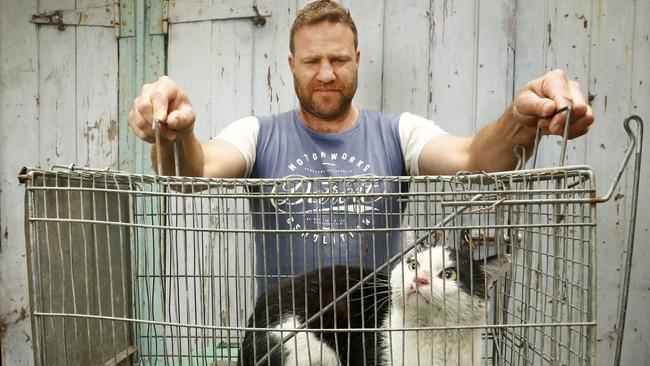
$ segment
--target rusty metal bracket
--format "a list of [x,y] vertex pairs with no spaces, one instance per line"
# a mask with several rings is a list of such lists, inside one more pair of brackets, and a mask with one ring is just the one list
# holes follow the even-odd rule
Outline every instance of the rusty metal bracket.
[[56,26],[58,30],[63,31],[66,26],[88,26],[111,27],[115,29],[116,36],[120,37],[120,0],[115,0],[112,4],[101,6],[78,9],[57,9],[45,11],[41,13],[32,15],[30,22],[39,25],[51,25]]
[[[164,0],[163,4],[161,24],[161,29],[164,34],[168,33],[169,25],[173,24],[220,20],[233,19],[251,19],[255,25],[265,25],[267,17],[271,16],[272,12],[270,8],[260,5],[254,6],[237,4],[236,0],[230,3],[213,4],[205,0],[186,1],[172,0]],[[157,34],[160,30],[159,25],[152,24],[151,27],[152,34]]]

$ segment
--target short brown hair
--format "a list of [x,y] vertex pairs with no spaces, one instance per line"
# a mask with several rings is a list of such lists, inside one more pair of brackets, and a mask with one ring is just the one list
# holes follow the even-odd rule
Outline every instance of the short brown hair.
[[290,33],[290,43],[289,45],[291,54],[294,54],[294,35],[297,30],[304,26],[316,24],[325,21],[333,23],[343,23],[348,25],[352,30],[354,37],[354,46],[356,51],[358,44],[358,38],[357,29],[348,9],[333,1],[327,0],[318,0],[309,4],[300,10],[292,26]]

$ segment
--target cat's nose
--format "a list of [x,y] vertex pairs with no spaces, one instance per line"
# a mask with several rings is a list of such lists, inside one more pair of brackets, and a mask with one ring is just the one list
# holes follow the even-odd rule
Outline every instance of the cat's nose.
[[430,282],[427,278],[421,277],[416,277],[415,276],[414,281],[417,287],[428,285],[430,284]]

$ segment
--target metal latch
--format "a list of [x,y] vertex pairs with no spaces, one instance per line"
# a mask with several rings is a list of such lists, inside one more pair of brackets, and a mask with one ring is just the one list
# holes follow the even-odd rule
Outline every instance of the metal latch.
[[229,3],[213,4],[207,0],[191,1],[165,0],[163,4],[162,25],[162,32],[167,34],[169,24],[186,23],[205,21],[250,18],[257,25],[265,25],[267,17],[271,16],[272,12],[270,8],[260,5],[256,6],[242,5],[235,2]]
[[74,9],[66,10],[58,9],[46,11],[41,13],[32,15],[30,22],[39,25],[55,25],[59,30],[63,31],[66,26],[90,26],[111,27],[115,29],[116,36],[120,37],[120,5],[119,0],[115,0],[113,4],[106,5],[81,9]]

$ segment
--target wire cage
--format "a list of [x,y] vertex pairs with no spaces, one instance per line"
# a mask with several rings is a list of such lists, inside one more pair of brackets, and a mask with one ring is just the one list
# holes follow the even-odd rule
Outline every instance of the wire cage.
[[[596,204],[609,198],[597,198],[593,171],[587,166],[567,167],[433,177],[372,177],[256,179],[215,179],[138,175],[112,171],[61,167],[50,170],[25,169],[20,176],[26,187],[26,225],[34,352],[37,365],[241,365],[364,364],[591,365],[595,358]],[[504,271],[487,271],[488,261],[496,261]]]

